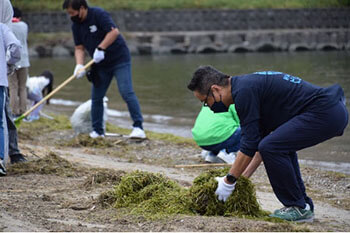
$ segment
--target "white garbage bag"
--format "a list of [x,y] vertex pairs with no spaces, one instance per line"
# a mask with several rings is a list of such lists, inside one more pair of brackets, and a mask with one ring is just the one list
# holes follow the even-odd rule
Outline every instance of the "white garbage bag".
[[[70,119],[71,124],[73,129],[74,129],[76,135],[78,134],[85,133],[89,133],[93,131],[92,127],[91,114],[91,99],[82,104],[76,108],[73,114]],[[105,130],[105,125],[108,117],[107,114],[107,106],[108,98],[105,96],[103,100],[104,107],[103,126]]]

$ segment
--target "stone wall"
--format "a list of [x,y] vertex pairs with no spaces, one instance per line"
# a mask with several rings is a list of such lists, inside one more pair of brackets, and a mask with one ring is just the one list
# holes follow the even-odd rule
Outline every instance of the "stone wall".
[[[113,18],[122,32],[126,35],[129,46],[133,54],[190,53],[228,52],[288,50],[314,50],[325,49],[350,50],[350,8],[337,8],[335,9],[282,9],[260,10],[163,10],[141,11],[120,11],[110,12]],[[65,12],[61,12],[37,13],[32,12],[24,15],[24,20],[28,23],[31,32],[69,32],[71,23]],[[72,54],[72,42],[63,45],[61,49],[55,49],[61,54]],[[52,51],[42,51],[38,54],[52,54]],[[36,47],[32,52],[37,51]]]

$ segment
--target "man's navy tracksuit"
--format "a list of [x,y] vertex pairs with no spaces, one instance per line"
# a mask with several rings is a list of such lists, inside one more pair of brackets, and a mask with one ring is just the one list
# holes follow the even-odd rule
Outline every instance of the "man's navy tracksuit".
[[231,78],[232,96],[241,124],[241,146],[240,151],[249,156],[254,156],[255,152],[259,151],[261,155],[272,187],[278,199],[286,206],[297,206],[305,209],[305,203],[309,203],[313,211],[313,201],[306,195],[305,188],[300,172],[296,151],[315,145],[333,137],[342,135],[348,121],[348,112],[346,108],[343,90],[338,84],[327,88],[318,87],[299,78],[285,73],[270,71],[265,71],[241,76],[235,76]]

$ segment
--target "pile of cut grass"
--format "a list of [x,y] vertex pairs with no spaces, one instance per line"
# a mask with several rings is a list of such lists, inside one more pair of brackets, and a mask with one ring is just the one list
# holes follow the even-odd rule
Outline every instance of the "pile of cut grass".
[[30,161],[23,163],[19,163],[12,165],[8,169],[8,173],[11,175],[20,175],[32,173],[37,174],[46,174],[44,175],[51,174],[60,176],[71,177],[75,176],[79,169],[73,165],[68,161],[60,157],[51,151],[49,154],[42,158],[36,160]]
[[194,214],[189,208],[190,205],[188,196],[188,192],[175,182],[167,178],[162,175],[139,171],[135,171],[124,176],[118,186],[116,186],[114,191],[115,201],[114,206],[117,208],[127,208],[131,211],[129,213],[133,215],[143,216],[149,219],[158,219],[175,214]]
[[228,169],[218,169],[203,173],[195,179],[193,186],[189,189],[184,188],[175,182],[159,174],[155,174],[147,172],[137,171],[126,174],[112,192],[103,193],[100,197],[100,202],[111,206],[113,201],[115,208],[122,208],[127,209],[129,214],[138,216],[142,216],[148,219],[160,219],[170,215],[179,214],[192,215],[196,214],[210,216],[245,216],[255,218],[267,216],[267,212],[262,210],[256,199],[254,186],[249,179],[243,177],[238,179],[235,190],[225,203],[218,201],[215,192],[217,185],[215,177],[227,174]]
[[223,169],[211,170],[200,175],[195,179],[192,186],[189,191],[191,199],[191,208],[201,215],[211,216],[215,215],[230,216],[239,216],[262,217],[267,216],[267,213],[261,209],[259,203],[257,202],[255,188],[251,181],[247,178],[241,176],[237,181],[234,192],[229,197],[225,203],[218,200],[215,194],[215,191],[217,187],[217,182],[214,177],[225,176],[228,172],[229,168],[225,168]]

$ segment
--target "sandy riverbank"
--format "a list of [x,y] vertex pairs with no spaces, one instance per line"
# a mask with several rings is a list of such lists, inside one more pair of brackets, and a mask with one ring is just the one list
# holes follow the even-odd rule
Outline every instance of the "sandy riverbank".
[[[148,132],[149,140],[137,141],[122,137],[109,137],[100,142],[87,141],[84,137],[76,138],[65,117],[60,117],[52,121],[43,119],[34,123],[22,123],[19,130],[19,141],[22,152],[27,155],[28,160],[33,161],[45,157],[52,152],[71,164],[63,170],[69,173],[62,173],[56,167],[46,170],[45,174],[39,169],[23,174],[9,167],[9,176],[0,178],[1,191],[0,196],[0,231],[301,231],[350,231],[350,176],[340,173],[328,172],[305,166],[301,167],[304,180],[309,194],[315,202],[315,212],[316,218],[313,223],[295,224],[285,222],[278,223],[256,219],[246,219],[231,217],[173,216],[166,219],[150,221],[140,216],[132,216],[126,215],[113,208],[105,208],[99,205],[98,198],[101,193],[111,190],[118,180],[112,178],[136,169],[152,172],[159,172],[176,181],[183,186],[189,187],[194,179],[203,169],[178,169],[173,166],[177,164],[192,164],[203,163],[197,155],[200,151],[190,140],[168,135],[164,135]],[[252,180],[256,187],[258,200],[264,210],[272,211],[281,206],[272,191],[262,165],[253,176]],[[127,134],[128,130],[109,127],[109,131]],[[96,182],[96,175],[109,174],[106,179],[100,182]],[[61,162],[56,162],[59,168]]]

